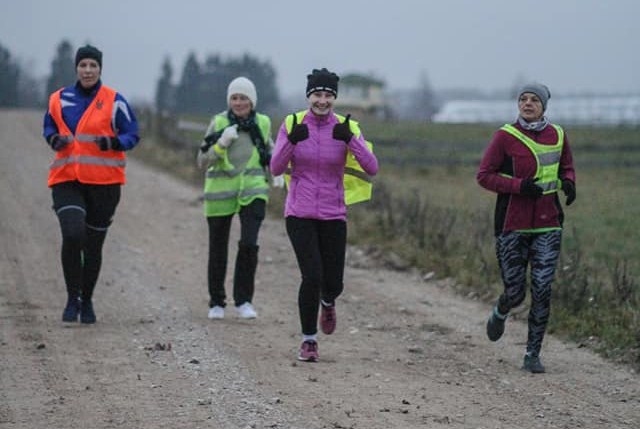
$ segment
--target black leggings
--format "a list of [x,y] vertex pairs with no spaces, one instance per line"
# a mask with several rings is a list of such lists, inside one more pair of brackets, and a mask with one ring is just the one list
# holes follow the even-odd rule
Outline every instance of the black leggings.
[[286,220],[286,229],[294,250],[302,277],[298,297],[298,302],[302,333],[306,335],[313,335],[317,333],[317,324],[320,299],[332,304],[342,292],[344,287],[343,282],[346,246],[347,229],[346,222],[341,220],[324,220],[306,219],[289,216]]
[[53,208],[59,220],[62,238],[61,259],[64,277],[69,298],[75,298],[79,296],[86,300],[91,300],[102,264],[102,250],[107,231],[112,222],[113,216],[120,199],[121,185],[90,185],[72,181],[53,185],[52,190]]
[[525,299],[527,284],[527,267],[530,266],[531,289],[531,305],[528,317],[528,327],[527,352],[536,355],[540,352],[550,314],[550,307],[553,281],[557,262],[560,254],[562,231],[558,229],[543,233],[528,233],[510,232],[499,235],[496,242],[496,250],[504,287],[504,291],[498,299],[498,311],[502,314],[506,314],[512,309],[520,305]]
[[[239,215],[241,225],[234,279],[234,303],[238,306],[253,299],[254,289],[254,280],[257,263],[258,241],[258,236],[261,225],[265,217],[266,203],[263,199],[255,199],[249,205],[241,207]],[[209,306],[226,306],[226,294],[224,285],[226,276],[230,230],[234,214],[224,216],[213,216],[207,217],[209,236],[208,284],[210,298]]]

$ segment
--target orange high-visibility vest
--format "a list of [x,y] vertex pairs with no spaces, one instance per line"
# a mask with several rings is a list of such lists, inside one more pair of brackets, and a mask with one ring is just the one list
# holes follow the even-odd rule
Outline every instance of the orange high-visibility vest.
[[124,184],[126,159],[124,152],[115,150],[101,151],[95,140],[101,136],[115,137],[115,133],[112,126],[112,115],[116,94],[115,90],[102,85],[92,102],[82,116],[77,126],[75,135],[71,133],[62,116],[61,93],[62,89],[52,94],[49,101],[49,113],[57,126],[60,137],[67,139],[71,142],[61,150],[57,152],[55,158],[51,164],[48,179],[49,188],[58,183],[77,180],[81,183],[90,184]]

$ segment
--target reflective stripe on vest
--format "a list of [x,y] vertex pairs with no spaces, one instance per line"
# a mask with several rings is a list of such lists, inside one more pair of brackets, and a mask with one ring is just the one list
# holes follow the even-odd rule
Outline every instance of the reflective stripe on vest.
[[51,163],[50,169],[52,169],[66,165],[75,163],[89,165],[105,166],[114,167],[124,167],[126,164],[125,160],[115,159],[107,159],[102,157],[90,156],[83,155],[77,156],[72,155],[66,158],[56,159]]
[[61,89],[51,95],[49,102],[49,112],[58,129],[59,135],[69,143],[63,149],[57,152],[49,170],[48,187],[63,182],[76,180],[82,183],[91,184],[125,184],[125,175],[126,157],[124,152],[115,150],[101,151],[96,142],[99,137],[112,137],[116,135],[112,127],[112,117],[116,94],[114,90],[102,84],[94,99],[83,114],[78,123],[75,136],[64,121],[62,114]]
[[238,198],[244,198],[263,195],[268,189],[267,185],[262,188],[244,189],[239,192],[235,190],[231,191],[212,192],[208,192],[204,193],[204,199],[207,201],[215,201],[234,200]]
[[243,173],[247,176],[264,176],[264,170],[261,168],[248,168],[245,170],[238,168],[234,168],[230,170],[211,170],[207,171],[207,178],[233,177]]
[[535,183],[542,188],[544,194],[550,194],[558,191],[560,182],[558,177],[560,161],[561,157],[564,140],[564,131],[560,126],[551,124],[556,130],[558,137],[558,141],[553,145],[546,145],[538,143],[523,133],[511,124],[506,124],[500,128],[515,137],[523,143],[531,152],[535,156],[537,167],[535,177],[539,180]]
[[[345,204],[348,205],[370,200],[372,195],[372,177],[366,174],[350,151],[347,151],[343,180]],[[357,138],[362,134],[357,121],[350,120],[350,130]],[[293,124],[293,113],[285,118],[285,126],[288,133],[290,132]],[[306,110],[295,113],[296,117],[296,123],[301,124],[307,112]],[[291,176],[291,169],[289,165],[285,172],[285,182],[288,188]],[[346,117],[333,113],[339,122],[343,122]],[[369,150],[373,153],[373,144],[366,140],[365,142]]]

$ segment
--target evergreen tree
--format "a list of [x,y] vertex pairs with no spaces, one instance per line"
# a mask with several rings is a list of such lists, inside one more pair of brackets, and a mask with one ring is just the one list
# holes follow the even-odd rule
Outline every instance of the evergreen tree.
[[57,47],[56,55],[51,63],[51,73],[47,79],[46,88],[46,92],[47,96],[61,88],[73,84],[76,80],[76,75],[73,48],[69,41],[63,40]]
[[155,104],[156,112],[163,113],[171,112],[173,109],[175,104],[174,95],[175,94],[174,87],[172,83],[173,75],[173,69],[170,60],[167,56],[162,65],[162,74],[156,85]]
[[214,114],[222,111],[227,108],[226,97],[226,91],[228,84],[233,78],[225,63],[219,55],[210,55],[206,59],[202,75],[201,84],[201,89],[200,110],[208,114]]
[[427,72],[423,70],[420,74],[418,86],[413,95],[412,104],[412,118],[430,121],[435,114],[439,109],[439,102],[429,80]]
[[233,71],[234,76],[242,75],[252,80],[257,88],[260,102],[260,108],[263,110],[268,110],[279,105],[279,96],[276,84],[277,75],[274,68],[268,60],[263,62],[247,53],[245,53],[239,60],[233,63]]
[[24,70],[33,70],[35,67],[29,64],[25,65],[21,63],[18,65],[19,73],[17,85],[17,89],[19,100],[18,105],[21,107],[38,107],[42,108],[43,106],[44,79],[40,78],[35,78]]
[[18,81],[20,73],[19,69],[16,63],[14,62],[8,49],[0,45],[0,106],[4,107],[13,106],[18,106],[19,102],[18,89]]
[[262,62],[248,53],[236,58],[222,59],[218,54],[208,56],[202,66],[198,63],[195,54],[191,53],[185,63],[176,96],[176,110],[180,113],[215,114],[227,108],[226,95],[227,86],[235,77],[244,76],[253,81],[258,92],[260,110],[264,111],[278,106],[280,101],[276,84],[276,72],[272,65],[267,61]]
[[200,66],[196,57],[195,53],[191,52],[188,56],[183,69],[180,83],[178,84],[176,98],[176,107],[179,113],[198,113],[198,106],[200,75]]

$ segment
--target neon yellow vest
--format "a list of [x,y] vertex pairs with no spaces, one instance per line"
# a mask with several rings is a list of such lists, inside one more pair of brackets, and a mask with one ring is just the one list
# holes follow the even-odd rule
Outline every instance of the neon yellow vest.
[[564,131],[560,126],[551,124],[557,130],[558,140],[555,145],[546,145],[540,144],[524,134],[511,124],[505,124],[501,129],[507,132],[522,142],[532,153],[536,160],[537,168],[535,176],[538,180],[535,184],[542,188],[544,194],[550,194],[558,191],[560,187],[559,172],[559,167],[564,139]]
[[[370,176],[366,174],[353,155],[349,150],[347,153],[343,180],[345,204],[349,205],[370,200],[372,196],[372,180]],[[361,131],[356,121],[350,120],[350,130],[356,137],[360,137]],[[288,133],[290,132],[293,124],[293,114],[285,117],[285,126]],[[302,123],[307,111],[306,110],[295,113],[297,124]],[[290,168],[287,168],[285,175],[285,182],[288,186],[290,179]],[[366,141],[368,149],[373,153],[373,143]],[[345,117],[334,113],[339,122],[343,122]]]
[[[224,216],[236,213],[244,206],[249,204],[256,199],[262,199],[268,202],[268,193],[269,187],[265,172],[260,163],[259,151],[254,147],[250,156],[245,165],[235,166],[230,162],[226,149],[220,156],[207,170],[204,186],[204,210],[205,216]],[[265,142],[269,141],[270,137],[271,125],[270,119],[265,115],[256,112],[256,121]],[[214,116],[214,130],[219,131],[230,125],[226,112]]]

